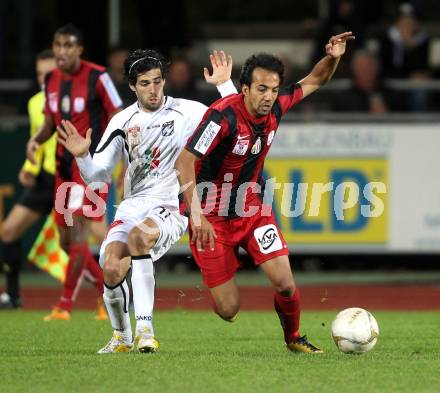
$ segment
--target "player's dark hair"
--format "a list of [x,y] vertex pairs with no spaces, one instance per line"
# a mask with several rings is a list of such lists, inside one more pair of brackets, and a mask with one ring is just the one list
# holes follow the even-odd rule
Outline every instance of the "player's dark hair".
[[54,55],[52,49],[45,49],[41,51],[36,55],[36,59],[37,61],[40,60],[53,59],[54,57]]
[[159,68],[161,72],[163,80],[165,78],[169,67],[169,63],[161,53],[155,50],[151,49],[137,49],[129,54],[124,63],[124,74],[130,85],[135,85],[137,81],[137,77],[141,74],[145,73],[153,69]]
[[246,85],[250,86],[252,82],[252,75],[255,68],[261,68],[270,71],[275,72],[279,75],[280,81],[280,86],[284,80],[284,65],[282,61],[276,56],[266,53],[259,53],[251,56],[246,60],[242,68],[239,81],[241,85],[247,84]]
[[62,26],[55,31],[55,34],[66,35],[71,35],[75,37],[79,45],[83,45],[83,35],[81,31],[73,24],[72,23],[68,23],[68,24]]

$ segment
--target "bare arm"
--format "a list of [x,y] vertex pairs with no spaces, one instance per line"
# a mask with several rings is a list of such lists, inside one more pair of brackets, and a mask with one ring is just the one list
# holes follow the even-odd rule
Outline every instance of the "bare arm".
[[303,91],[303,97],[307,96],[329,81],[335,72],[341,57],[345,52],[346,46],[346,42],[355,38],[352,34],[352,32],[347,32],[331,37],[325,48],[326,50],[326,56],[317,63],[306,77],[299,81]]
[[198,159],[197,156],[185,149],[184,148],[176,161],[175,166],[187,208],[190,214],[191,227],[193,232],[191,242],[196,244],[198,250],[204,250],[206,245],[209,243],[212,250],[214,249],[214,243],[216,236],[215,232],[212,226],[209,222],[203,215],[201,204],[197,194],[195,170],[195,164]]

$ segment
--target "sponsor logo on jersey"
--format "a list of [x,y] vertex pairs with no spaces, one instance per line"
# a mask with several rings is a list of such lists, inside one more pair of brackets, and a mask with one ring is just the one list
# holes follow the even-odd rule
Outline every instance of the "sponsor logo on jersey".
[[259,136],[256,141],[252,147],[251,152],[253,154],[258,154],[261,150],[261,139]]
[[171,136],[174,132],[174,120],[172,120],[162,124],[161,132],[163,136]]
[[248,149],[249,145],[249,140],[241,139],[241,140],[238,138],[237,142],[232,151],[232,153],[239,155],[245,155]]
[[255,229],[254,236],[260,249],[263,254],[268,254],[275,251],[281,250],[283,247],[283,245],[276,226],[271,224]]
[[66,95],[62,97],[61,104],[61,111],[64,113],[70,113],[71,105],[71,101],[69,96],[67,95]]
[[210,122],[205,128],[203,132],[200,136],[196,145],[195,146],[195,150],[201,153],[201,154],[205,154],[221,128],[221,126],[212,121],[210,121]]
[[82,97],[75,97],[74,101],[74,105],[73,105],[75,113],[80,113],[84,111],[85,107],[85,99]]
[[272,130],[268,135],[267,142],[267,146],[270,146],[272,142],[275,135],[275,130]]

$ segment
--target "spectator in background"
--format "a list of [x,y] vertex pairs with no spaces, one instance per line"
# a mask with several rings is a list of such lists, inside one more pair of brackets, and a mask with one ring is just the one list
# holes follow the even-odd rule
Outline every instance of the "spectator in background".
[[378,60],[373,53],[359,48],[354,54],[350,65],[353,85],[348,91],[344,92],[344,100],[334,100],[334,104],[333,109],[337,111],[343,111],[366,112],[374,114],[378,114],[385,113],[391,110],[392,104],[390,94],[383,86],[380,75],[380,65]]
[[192,65],[189,60],[184,57],[179,57],[173,59],[169,69],[166,86],[165,87],[166,91],[169,96],[187,99],[201,102],[208,105],[219,97],[216,94],[211,100],[209,92],[204,92],[198,89],[196,85],[196,79],[194,75]]
[[121,47],[114,47],[109,50],[107,58],[107,70],[110,75],[119,94],[123,102],[124,108],[132,104],[136,99],[135,95],[131,91],[127,86],[127,82],[124,75],[124,61],[128,56],[129,50],[125,48]]
[[[430,78],[429,61],[429,53],[430,39],[428,35],[420,26],[414,12],[412,5],[408,3],[404,3],[400,6],[398,15],[393,25],[387,30],[385,35],[380,39],[380,58],[382,62],[382,68],[384,77],[389,78],[405,78],[415,80],[427,80]],[[410,93],[408,97],[409,100],[408,105],[410,110],[421,111],[428,109],[428,94],[422,90],[418,90]]]

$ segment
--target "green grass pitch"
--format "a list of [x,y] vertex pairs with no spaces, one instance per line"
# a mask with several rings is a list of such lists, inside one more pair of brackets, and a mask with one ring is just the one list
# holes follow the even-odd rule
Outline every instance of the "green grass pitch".
[[346,355],[338,352],[330,337],[330,324],[336,312],[304,312],[302,316],[302,332],[307,334],[312,342],[326,351],[323,355],[292,354],[284,348],[279,323],[274,312],[242,312],[236,322],[231,324],[222,321],[211,312],[191,312],[187,311],[157,312],[155,318],[156,335],[162,345],[158,354],[118,354],[98,356],[94,353],[110,339],[111,329],[107,323],[93,321],[93,312],[74,312],[71,322],[42,322],[43,312],[18,311],[0,313],[0,392],[73,392],[77,393],[96,392],[206,392],[210,393],[261,392],[440,392],[440,312],[374,312],[381,330],[378,343],[372,352],[362,355]]

